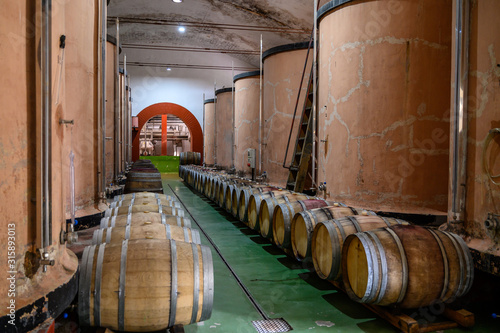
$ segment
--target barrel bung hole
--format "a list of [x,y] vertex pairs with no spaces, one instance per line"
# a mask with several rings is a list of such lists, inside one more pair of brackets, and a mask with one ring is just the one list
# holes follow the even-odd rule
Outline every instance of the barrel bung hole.
[[358,298],[362,298],[366,292],[368,279],[368,263],[365,251],[363,246],[358,237],[352,238],[352,240],[348,246],[349,246],[347,253],[347,267],[348,281],[351,288]]

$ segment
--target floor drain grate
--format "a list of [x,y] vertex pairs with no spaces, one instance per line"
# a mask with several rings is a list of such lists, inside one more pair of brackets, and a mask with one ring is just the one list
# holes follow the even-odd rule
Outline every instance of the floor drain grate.
[[256,330],[260,333],[271,333],[288,332],[294,329],[283,319],[281,318],[279,319],[272,319],[256,321],[252,321],[252,323]]

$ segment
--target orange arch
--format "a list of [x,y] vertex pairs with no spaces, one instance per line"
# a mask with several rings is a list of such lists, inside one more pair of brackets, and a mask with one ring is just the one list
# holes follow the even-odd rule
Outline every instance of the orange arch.
[[191,151],[198,152],[203,156],[203,135],[201,127],[195,116],[187,109],[177,104],[171,103],[156,103],[142,110],[138,115],[138,129],[137,133],[133,139],[132,156],[133,160],[135,161],[139,159],[139,135],[143,127],[149,119],[156,115],[171,114],[180,118],[187,126],[191,134]]

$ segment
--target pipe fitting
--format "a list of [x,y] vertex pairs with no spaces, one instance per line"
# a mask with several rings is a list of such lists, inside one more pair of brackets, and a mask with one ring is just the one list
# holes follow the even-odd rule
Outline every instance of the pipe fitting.
[[489,213],[488,216],[487,220],[484,223],[486,229],[492,231],[496,231],[500,230],[500,220],[499,218],[500,216],[495,214]]

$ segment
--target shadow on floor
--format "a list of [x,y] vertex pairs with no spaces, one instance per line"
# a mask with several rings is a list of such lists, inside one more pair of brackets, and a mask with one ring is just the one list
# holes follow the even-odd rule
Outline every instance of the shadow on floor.
[[321,297],[324,299],[335,308],[351,318],[356,319],[367,319],[376,317],[372,312],[365,308],[361,305],[356,303],[349,298],[346,294],[341,291],[336,290],[332,293],[326,294]]
[[[313,270],[312,272],[307,272],[299,274],[299,277],[307,283],[317,289],[323,291],[331,290],[335,289],[334,286],[325,280],[320,279]],[[307,268],[311,269],[311,267],[310,266],[306,266]]]

